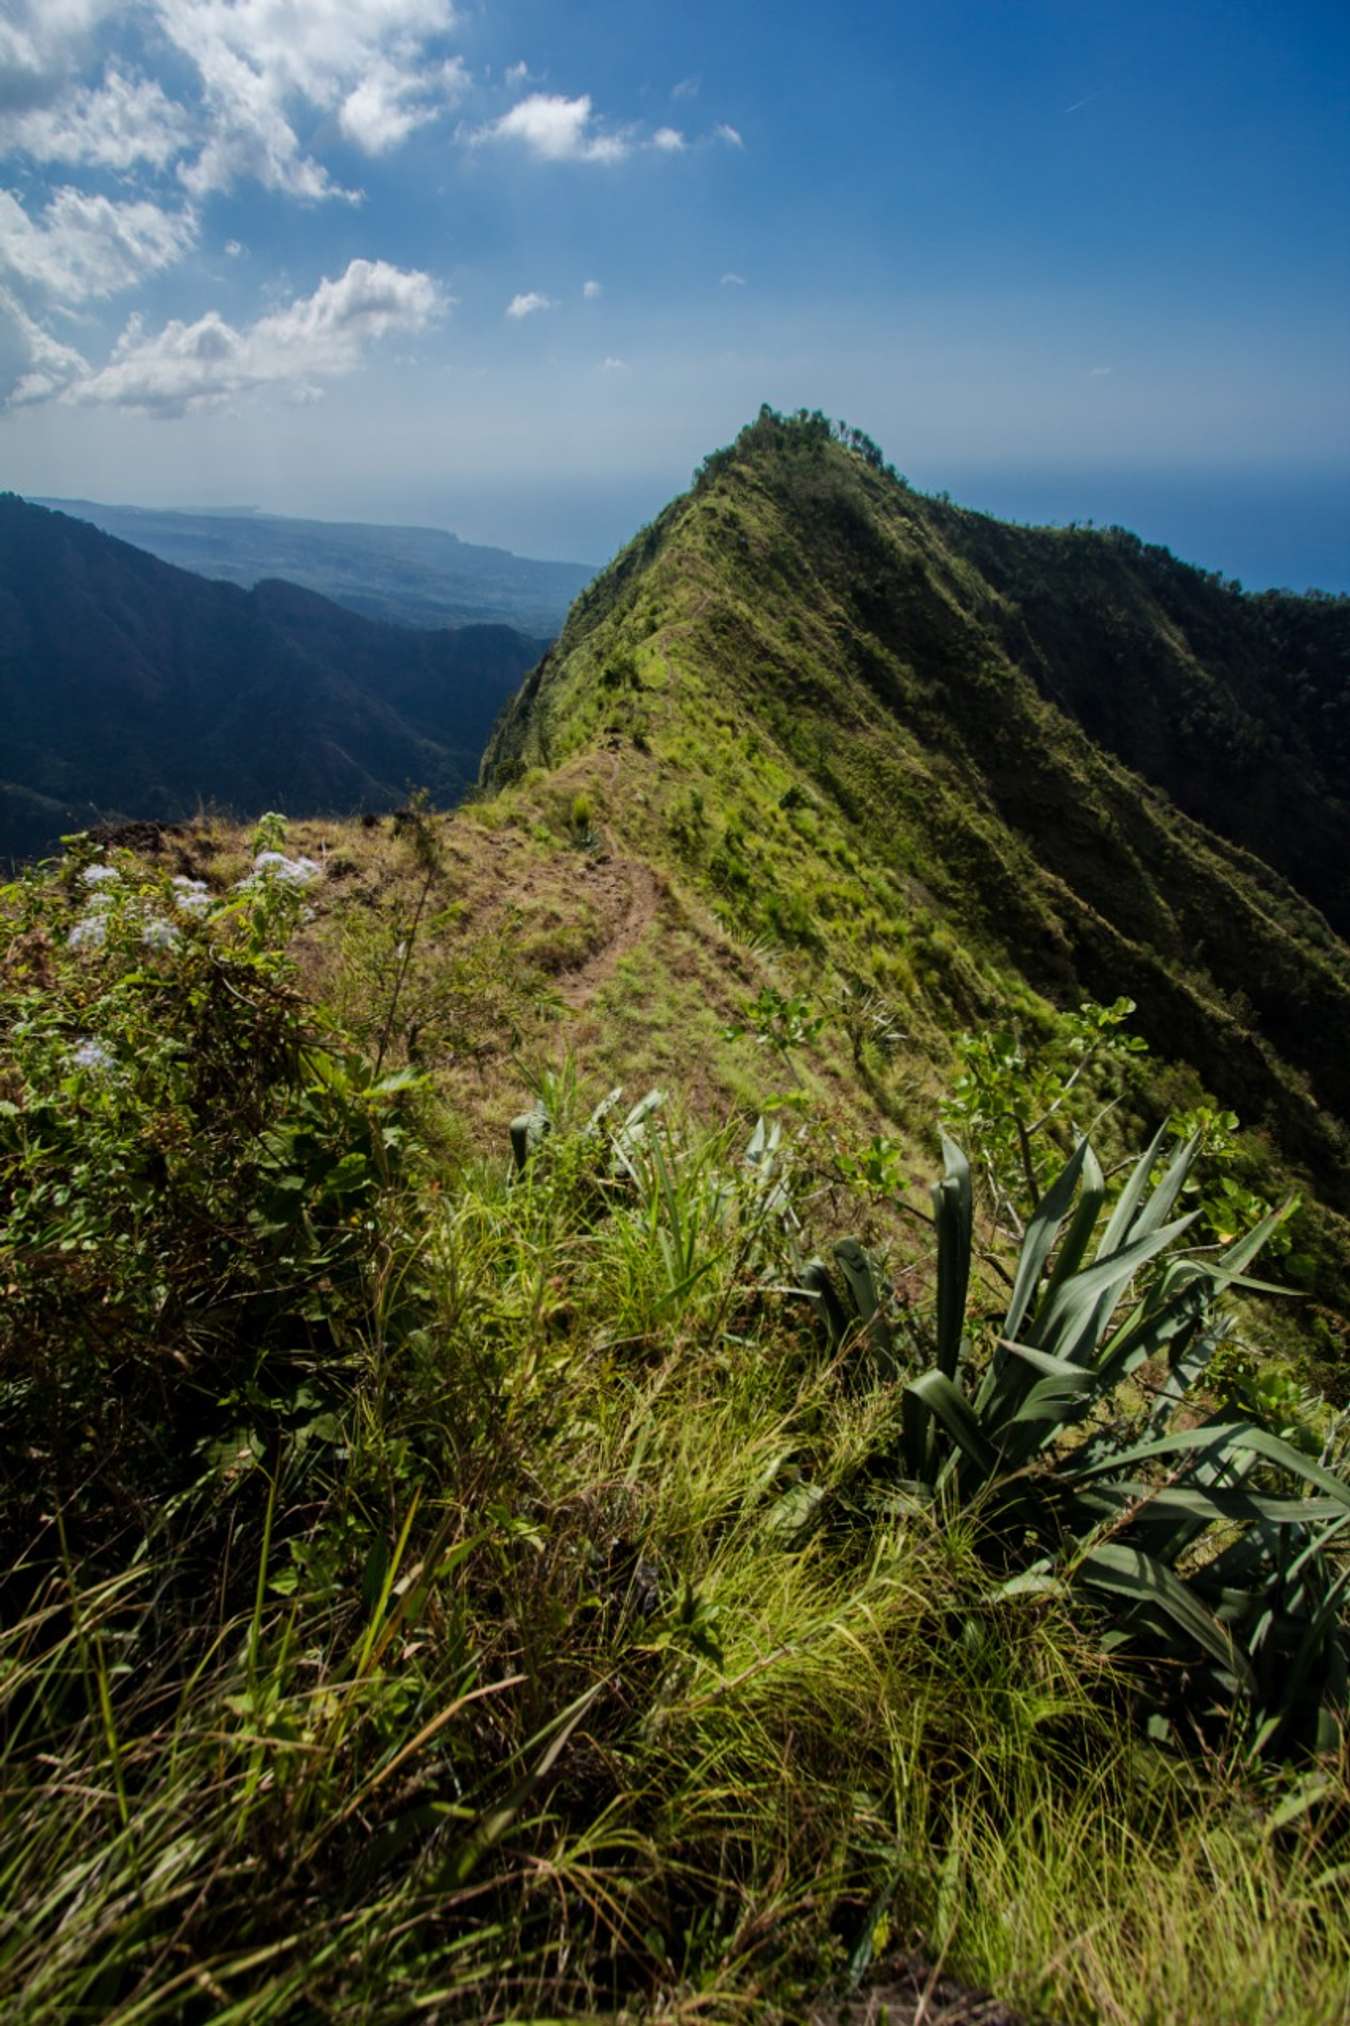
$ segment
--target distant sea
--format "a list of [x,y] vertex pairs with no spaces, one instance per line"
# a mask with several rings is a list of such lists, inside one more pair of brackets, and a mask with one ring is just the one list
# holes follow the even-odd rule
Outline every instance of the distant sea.
[[1021,522],[1064,523],[1075,520],[1126,526],[1144,540],[1163,544],[1184,560],[1238,579],[1247,589],[1282,588],[1350,593],[1350,472],[1337,476],[1241,471],[1206,476],[1132,472],[1061,472],[969,471],[938,478],[912,471],[907,475],[926,490],[945,487],[957,502]]
[[[884,445],[913,484],[926,491],[947,490],[956,502],[1017,521],[1063,523],[1075,520],[1126,526],[1146,541],[1164,544],[1182,559],[1239,580],[1248,588],[1320,589],[1350,594],[1350,468],[1343,475],[1251,468],[1205,474],[1103,469],[1056,470],[907,463],[899,446]],[[430,487],[366,503],[366,516],[449,527],[478,542],[496,542],[532,558],[609,558],[690,481],[689,470],[673,468],[636,478],[596,475],[542,476],[528,484],[480,479],[453,493]]]

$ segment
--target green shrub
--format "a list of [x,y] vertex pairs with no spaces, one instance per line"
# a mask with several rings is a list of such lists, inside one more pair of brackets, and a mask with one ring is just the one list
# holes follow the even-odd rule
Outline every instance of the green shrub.
[[69,1494],[67,1521],[144,1525],[159,1502],[202,1470],[198,1448],[226,1431],[274,1428],[307,1386],[332,1389],[381,1252],[403,1165],[408,1075],[379,1079],[300,999],[285,948],[320,870],[265,843],[245,881],[224,893],[79,844],[58,874],[32,873],[0,892],[0,1380],[6,1472],[13,1502],[3,1530],[23,1526],[35,1458]]

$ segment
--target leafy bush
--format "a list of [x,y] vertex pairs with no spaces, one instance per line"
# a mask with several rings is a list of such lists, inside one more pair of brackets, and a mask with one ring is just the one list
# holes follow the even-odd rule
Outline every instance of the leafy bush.
[[78,841],[58,874],[38,871],[0,891],[0,1392],[7,1471],[21,1510],[35,1459],[70,1493],[66,1516],[143,1524],[158,1500],[202,1468],[195,1446],[229,1427],[269,1426],[318,1369],[331,1388],[384,1242],[405,1152],[407,1074],[377,1079],[297,995],[286,947],[320,871],[266,841],[244,881],[224,894],[184,872],[172,876]]
[[1050,1033],[1032,1038],[1016,1025],[960,1035],[955,1048],[962,1068],[942,1111],[943,1124],[968,1146],[983,1175],[996,1219],[1020,1234],[1023,1214],[1036,1204],[1042,1187],[1081,1123],[1079,1109],[1086,1103],[1091,1117],[1114,1093],[1111,1075],[1129,1057],[1147,1052],[1146,1041],[1125,1031],[1135,1003],[1123,997],[1108,1007],[1085,1001],[1074,1013],[1057,1016]]

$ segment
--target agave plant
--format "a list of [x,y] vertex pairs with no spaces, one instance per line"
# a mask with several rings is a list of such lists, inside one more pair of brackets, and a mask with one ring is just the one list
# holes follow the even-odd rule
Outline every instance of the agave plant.
[[[966,1334],[974,1236],[970,1170],[962,1150],[944,1137],[944,1176],[932,1189],[939,1253],[935,1367],[904,1386],[901,1452],[905,1491],[946,1507],[978,1503],[984,1537],[1009,1573],[1007,1591],[1071,1584],[1105,1611],[1106,1643],[1168,1662],[1193,1717],[1237,1703],[1254,1751],[1320,1747],[1334,1739],[1348,1684],[1343,1605],[1350,1569],[1335,1567],[1350,1539],[1350,1484],[1258,1422],[1208,1411],[1195,1392],[1224,1331],[1220,1299],[1232,1288],[1264,1288],[1245,1273],[1289,1206],[1216,1255],[1174,1250],[1193,1218],[1173,1215],[1198,1148],[1190,1139],[1163,1165],[1164,1133],[1157,1135],[1108,1210],[1103,1169],[1084,1140],[1047,1190],[1026,1231],[991,1359]],[[809,1289],[827,1319],[847,1303],[817,1283]],[[1152,1390],[1152,1409],[1127,1408],[1121,1389],[1133,1377],[1136,1401]],[[853,1277],[845,1290],[858,1323],[865,1315]]]

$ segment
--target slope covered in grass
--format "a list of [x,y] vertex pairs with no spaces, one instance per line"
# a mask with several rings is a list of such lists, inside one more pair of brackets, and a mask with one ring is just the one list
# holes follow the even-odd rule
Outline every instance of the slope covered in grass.
[[[560,640],[511,705],[485,762],[488,786],[567,774],[623,841],[661,861],[740,933],[773,941],[822,997],[843,982],[891,1001],[919,1053],[963,1026],[1023,1014],[1027,993],[1061,1007],[1128,994],[1155,1053],[1188,1066],[1250,1128],[1262,1128],[1329,1207],[1347,1210],[1349,1085],[1340,1038],[1350,1014],[1350,953],[1309,895],[1335,909],[1346,863],[1339,749],[1329,740],[1294,809],[1291,786],[1303,760],[1272,758],[1271,863],[1245,847],[1268,837],[1210,719],[1192,726],[1181,772],[1222,834],[1184,813],[1164,792],[1175,772],[1156,735],[1160,713],[1180,723],[1199,684],[1252,733],[1279,720],[1297,745],[1318,713],[1282,717],[1272,698],[1291,659],[1313,651],[1330,708],[1344,704],[1345,601],[1250,601],[1118,536],[1010,530],[919,497],[813,417],[786,421],[766,413],[587,590]],[[1142,639],[1137,709],[1124,677],[1071,690],[1063,671],[1111,658],[1124,611]],[[1051,610],[1013,602],[1018,573],[1032,568],[1077,590]],[[1119,746],[1150,773],[1129,771],[1078,719],[1116,711]]]
[[1346,1557],[1344,1121],[1334,1040],[1346,951],[1296,886],[1101,750],[1006,640],[1012,609],[955,541],[961,523],[813,423],[764,420],[598,582],[498,733],[486,793],[451,817],[184,825],[71,848],[0,892],[0,1528],[6,1569],[0,1655],[0,2004],[18,2021],[383,2021],[850,2022],[884,1994],[950,1976],[1037,2026],[1321,2026],[1350,2020]]
[[[983,1504],[923,1493],[902,1467],[906,1389],[947,1333],[931,1232],[898,1214],[896,1193],[831,1171],[788,1061],[758,1071],[770,1122],[691,1119],[676,1092],[634,1124],[558,1073],[536,1083],[552,1127],[524,1167],[468,1146],[445,1081],[410,1062],[403,994],[430,988],[405,962],[419,895],[453,874],[456,827],[429,823],[402,837],[265,833],[243,887],[236,841],[182,836],[157,861],[86,845],[0,897],[0,1388],[4,1543],[0,1995],[14,2020],[792,2020],[833,2017],[849,1991],[914,1951],[1040,2021],[1323,2026],[1346,2015],[1346,1765],[1336,1730],[1285,1767],[1253,1738],[1241,1694],[1184,1694],[1194,1672],[1101,1644],[1111,1621],[1072,1584],[1073,1554],[1017,1583]],[[856,1229],[885,1273],[886,1340],[853,1322],[836,1338],[803,1295],[805,1253]],[[406,930],[385,954],[349,943],[322,1002],[300,988],[359,881],[381,877]],[[969,1311],[971,1371],[988,1361],[1011,1254],[982,1212]],[[482,991],[461,976],[460,1019],[521,978],[461,916],[460,958],[482,963]],[[1319,1409],[1293,1475],[1344,1462],[1337,1421]],[[1265,1463],[1249,1489],[1284,1496],[1288,1473]],[[1117,1398],[1127,1429],[1151,1411],[1146,1391]],[[1152,1743],[1145,1716],[1174,1712]]]

